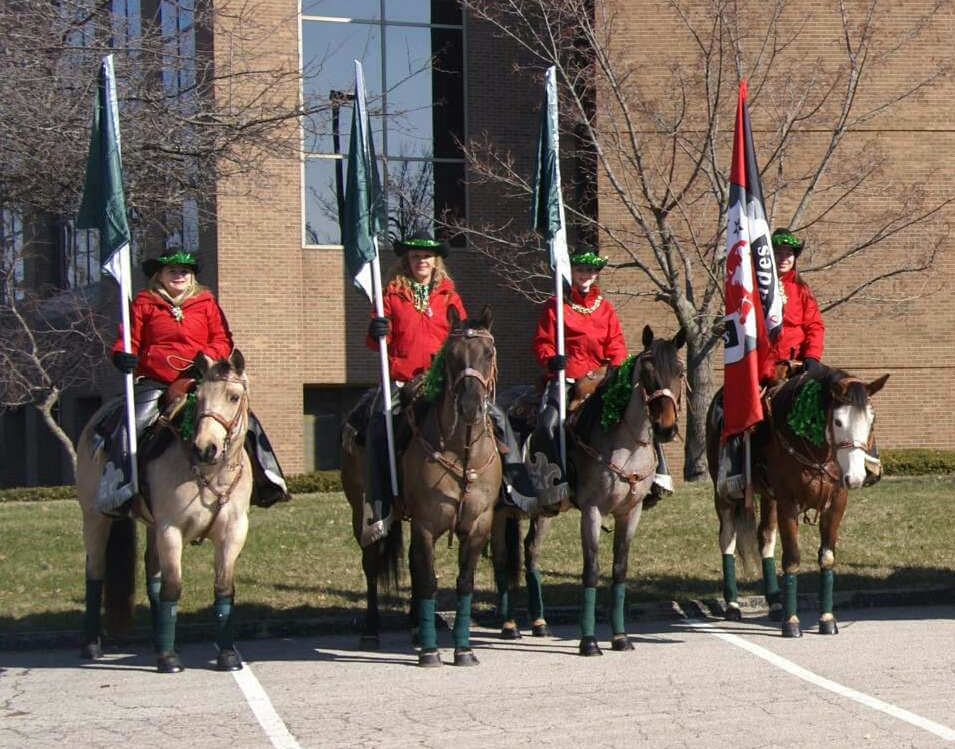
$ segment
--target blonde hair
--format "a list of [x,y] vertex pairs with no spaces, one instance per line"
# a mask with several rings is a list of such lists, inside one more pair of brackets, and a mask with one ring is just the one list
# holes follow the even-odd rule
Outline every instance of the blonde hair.
[[[166,290],[162,282],[160,277],[165,266],[163,266],[150,278],[146,288],[152,292],[173,303],[175,303]],[[206,288],[197,282],[195,271],[190,268],[190,283],[179,302],[180,304],[188,299],[193,297],[206,290]]]
[[[410,265],[409,256],[409,251],[400,256],[398,262],[392,269],[389,276],[389,285],[393,283],[396,287],[410,289],[413,281],[413,276]],[[439,255],[435,254],[434,259],[435,261],[432,276],[432,283],[436,284],[446,279],[454,283],[448,271],[443,258]]]

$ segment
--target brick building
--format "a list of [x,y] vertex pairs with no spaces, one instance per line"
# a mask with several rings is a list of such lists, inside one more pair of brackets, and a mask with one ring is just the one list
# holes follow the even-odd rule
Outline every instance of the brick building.
[[[266,427],[288,474],[337,466],[339,423],[356,396],[377,379],[377,358],[364,344],[368,302],[346,280],[335,215],[335,172],[346,149],[351,107],[341,104],[337,129],[330,119],[306,122],[302,132],[303,158],[267,163],[268,184],[224,184],[216,199],[217,226],[209,228],[202,248],[221,303],[250,368],[252,405]],[[300,16],[290,0],[260,0],[257,20],[269,30],[264,55],[287,61],[297,48],[303,65],[314,70],[303,92],[287,91],[287,97],[327,97],[351,89],[351,59],[362,59],[370,93],[387,114],[376,127],[375,140],[393,175],[402,169],[426,188],[425,202],[463,214],[473,223],[527,225],[528,201],[506,198],[498,186],[464,184],[467,169],[453,138],[487,139],[514,153],[516,169],[529,176],[540,94],[539,83],[513,69],[520,53],[488,25],[463,15],[453,0],[302,0]],[[888,282],[878,294],[900,301],[844,305],[827,314],[826,360],[868,380],[890,370],[892,378],[877,400],[880,444],[884,447],[950,447],[955,439],[955,366],[951,361],[953,315],[948,298],[955,275],[955,256],[945,240],[930,274]],[[911,177],[934,200],[955,194],[955,169],[946,157],[955,138],[949,127],[955,83],[945,78],[899,107],[873,117],[864,130],[878,142],[881,174]],[[538,310],[529,301],[495,283],[484,257],[455,245],[449,265],[466,305],[476,313],[484,302],[493,305],[502,384],[529,382],[536,374],[529,343]],[[692,62],[691,38],[665,2],[606,1],[596,3],[597,11],[617,13],[612,45],[648,87],[666,88],[674,62]],[[630,349],[638,349],[644,323],[669,336],[678,326],[668,306],[631,293],[652,290],[639,272],[607,269],[603,287],[629,292],[614,297]],[[42,469],[36,450],[50,442],[28,415],[5,416],[0,436],[5,454],[21,443],[33,474],[3,475],[4,484],[68,481],[62,470]],[[939,16],[906,56],[882,60],[885,91],[866,90],[875,102],[913,68],[947,55],[955,17]],[[890,264],[936,238],[915,232],[898,231],[879,260],[850,261],[809,279],[820,298],[833,298],[874,262]],[[800,40],[780,55],[838,57],[841,25],[829,3],[806,3]],[[894,196],[870,189],[809,230],[816,244],[825,244],[825,231],[875,223]],[[597,207],[602,223],[626,231],[627,216],[602,175],[598,178]],[[886,33],[901,32],[926,10],[921,3],[897,3],[888,16]],[[228,45],[213,44],[214,55],[263,55],[263,43],[236,39]],[[772,208],[777,216],[792,215],[799,192],[794,189],[774,195]],[[62,412],[77,433],[90,402],[67,401]],[[806,132],[798,141],[806,155],[826,147],[825,132]],[[681,469],[680,442],[667,447],[675,476]],[[392,216],[400,213],[399,188],[392,193]],[[723,101],[729,130],[735,100]],[[754,118],[757,151],[764,121]],[[719,155],[719,167],[729,169],[729,149]],[[596,111],[607,91],[596,87]],[[613,262],[626,259],[608,248]],[[718,381],[721,356],[713,359]],[[383,270],[392,259],[383,253]],[[440,65],[426,64],[436,54]]]

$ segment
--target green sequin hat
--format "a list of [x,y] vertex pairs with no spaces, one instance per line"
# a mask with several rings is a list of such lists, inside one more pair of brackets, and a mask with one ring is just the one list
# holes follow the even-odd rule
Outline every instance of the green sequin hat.
[[170,248],[165,251],[165,253],[156,258],[150,258],[145,260],[141,266],[144,273],[147,277],[151,278],[164,267],[170,265],[180,265],[189,267],[196,276],[199,271],[199,266],[196,252],[184,250],[180,248]]
[[435,240],[433,236],[427,232],[419,231],[404,239],[393,241],[393,248],[396,254],[400,257],[410,250],[428,250],[434,252],[435,255],[445,258],[448,256],[450,248],[448,242],[441,240]]
[[787,248],[791,249],[796,257],[800,254],[805,244],[799,240],[788,228],[779,228],[774,231],[772,235],[772,244],[774,249],[778,247]]
[[608,261],[608,258],[602,257],[591,248],[583,247],[579,247],[574,253],[570,255],[569,260],[571,265],[583,265],[591,267],[598,271],[602,270]]

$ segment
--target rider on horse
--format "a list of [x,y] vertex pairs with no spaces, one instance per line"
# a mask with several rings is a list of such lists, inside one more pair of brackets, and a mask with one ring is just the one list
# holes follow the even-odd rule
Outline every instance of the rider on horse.
[[[557,430],[559,418],[559,371],[565,370],[569,396],[578,380],[587,377],[594,379],[602,368],[619,365],[627,356],[627,347],[618,317],[612,304],[602,296],[596,282],[599,273],[608,261],[589,248],[581,247],[570,257],[572,281],[569,297],[565,297],[564,321],[565,355],[557,354],[556,297],[551,297],[545,304],[539,319],[533,342],[534,352],[538,362],[548,373],[548,382],[541,400],[534,440],[535,453],[538,447],[548,462],[559,468],[560,462]],[[674,490],[660,445],[654,441],[658,465],[651,492],[654,501]],[[561,481],[567,481],[560,469]],[[645,502],[647,508],[652,502]]]
[[[443,261],[451,251],[447,242],[435,240],[430,234],[419,232],[406,239],[394,241],[394,250],[400,260],[383,294],[383,317],[376,317],[373,309],[366,342],[371,350],[378,350],[378,339],[385,337],[388,344],[389,366],[394,396],[404,384],[428,369],[434,356],[443,345],[449,331],[448,308],[454,306],[462,320],[468,316]],[[386,535],[391,523],[391,497],[385,419],[381,409],[381,396],[379,392],[375,397],[366,441],[364,482],[368,505],[360,543],[365,546]],[[505,415],[493,402],[488,405],[498,439],[502,445],[502,463],[509,494],[530,498],[536,493],[522,460],[515,436]],[[396,429],[396,452],[401,452],[410,440],[410,429]],[[395,412],[399,412],[397,398],[393,397]]]
[[[199,268],[196,253],[179,249],[145,260],[141,268],[149,280],[146,289],[138,293],[131,303],[130,316],[131,352],[124,352],[122,330],[113,347],[112,363],[122,372],[135,374],[134,402],[137,434],[141,435],[155,423],[160,414],[161,397],[178,381],[185,388],[193,360],[201,352],[215,360],[228,358],[233,349],[233,341],[225,315],[211,291],[196,281]],[[129,472],[126,434],[127,422],[119,406],[96,427],[105,442],[108,456],[96,501],[97,510],[118,517],[126,516],[134,493]],[[253,502],[266,506],[289,498],[284,476],[261,424],[251,414],[246,447],[252,459],[254,479]]]

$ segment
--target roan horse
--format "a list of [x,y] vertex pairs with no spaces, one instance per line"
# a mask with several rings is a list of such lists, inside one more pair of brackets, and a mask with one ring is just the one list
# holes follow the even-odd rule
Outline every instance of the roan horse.
[[650,490],[656,466],[653,440],[670,441],[676,436],[684,382],[684,369],[676,352],[686,342],[683,328],[670,340],[655,339],[650,326],[643,330],[643,351],[612,370],[598,389],[582,406],[578,421],[571,427],[568,442],[574,445],[575,481],[573,502],[581,511],[580,531],[583,551],[583,559],[580,655],[591,656],[602,654],[594,633],[599,540],[603,516],[612,515],[614,523],[612,582],[610,615],[613,651],[633,650],[625,625],[625,590],[630,546],[641,516],[643,500]]
[[[184,545],[210,538],[215,548],[215,604],[217,669],[227,671],[242,669],[242,662],[235,649],[233,608],[235,564],[246,540],[252,480],[251,462],[243,446],[249,422],[248,381],[242,354],[236,349],[228,360],[213,362],[200,353],[194,363],[201,379],[197,385],[193,437],[188,441],[175,439],[147,465],[145,476],[151,507],[140,515],[148,521],[145,561],[148,594],[157,651],[157,670],[169,674],[184,670],[175,649],[176,610],[182,589],[181,558]],[[97,658],[103,653],[100,645],[102,592],[106,581],[107,622],[122,630],[132,615],[135,527],[131,519],[113,520],[95,510],[95,496],[106,457],[93,430],[110,403],[91,418],[78,442],[77,492],[83,513],[83,528],[86,553],[86,613],[82,657]],[[108,554],[108,548],[122,549],[121,555]],[[120,582],[117,590],[109,590],[114,580]]]
[[[713,399],[707,417],[707,454],[714,491],[716,511],[720,522],[719,540],[723,561],[723,589],[726,606],[725,619],[740,621],[735,565],[737,549],[745,561],[752,553],[754,529],[762,564],[764,591],[772,619],[782,619],[783,637],[800,637],[802,633],[797,613],[797,573],[800,562],[798,527],[800,515],[819,524],[819,633],[838,634],[838,627],[832,609],[835,553],[839,527],[847,505],[848,490],[864,485],[866,455],[873,436],[874,412],[870,398],[886,384],[888,373],[868,384],[837,369],[822,367],[816,373],[800,373],[767,393],[766,418],[751,435],[753,488],[760,496],[760,519],[756,530],[754,507],[746,507],[744,500],[722,497],[716,489],[719,461],[719,444],[722,421],[721,392]],[[782,538],[783,590],[779,592],[774,560],[777,524]]]

